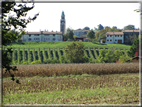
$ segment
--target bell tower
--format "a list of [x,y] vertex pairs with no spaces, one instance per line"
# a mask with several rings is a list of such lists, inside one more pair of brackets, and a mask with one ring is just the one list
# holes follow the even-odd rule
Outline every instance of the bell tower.
[[60,32],[61,30],[62,34],[65,34],[65,26],[66,22],[65,24],[65,18],[64,11],[62,11],[60,23]]

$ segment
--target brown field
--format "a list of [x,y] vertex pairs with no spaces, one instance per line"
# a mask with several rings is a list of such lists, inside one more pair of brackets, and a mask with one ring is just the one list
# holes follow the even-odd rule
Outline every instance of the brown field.
[[[103,63],[95,64],[87,63],[85,64],[47,64],[29,65],[17,65],[18,71],[14,71],[14,72],[15,77],[25,77],[42,76],[60,76],[74,74],[78,74],[80,75],[85,73],[86,74],[98,74],[96,75],[105,74],[112,74],[129,73],[139,73],[139,63]],[[5,69],[3,69],[3,78],[8,77],[10,77],[10,74],[8,73],[9,72],[5,73]],[[11,72],[13,72],[12,70]]]
[[[4,74],[5,71],[3,70],[3,104],[139,104],[139,63],[103,63],[101,64],[51,64],[29,65],[18,65],[18,71],[14,72],[14,75],[19,78],[21,84],[17,84],[16,82],[11,80],[11,78],[4,78],[5,77],[10,77],[9,73]],[[52,75],[54,77],[48,77]]]
[[120,74],[102,75],[94,75],[84,74],[80,76],[76,77],[53,77],[55,78],[49,77],[21,77],[20,80],[21,84],[20,85],[7,78],[6,77],[3,81],[3,104],[139,104],[139,74],[137,73],[128,73],[124,74]]

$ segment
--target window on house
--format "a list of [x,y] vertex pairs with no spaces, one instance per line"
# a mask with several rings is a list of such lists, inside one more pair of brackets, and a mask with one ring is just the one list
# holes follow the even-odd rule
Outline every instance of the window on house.
[[116,39],[115,41],[117,41]]
[[106,36],[109,37],[109,35]]
[[108,39],[107,41],[109,41]]
[[52,39],[55,41],[55,38]]
[[112,41],[111,39],[110,41]]
[[39,34],[35,34],[34,36],[39,36]]
[[112,37],[112,35],[109,36]]
[[119,35],[118,36],[119,38]]
[[55,34],[52,35],[55,36]]
[[29,34],[29,37],[31,37],[31,34]]
[[31,39],[32,38],[29,38],[29,42]]
[[116,35],[115,36],[116,38]]
[[119,36],[122,37],[122,35]]

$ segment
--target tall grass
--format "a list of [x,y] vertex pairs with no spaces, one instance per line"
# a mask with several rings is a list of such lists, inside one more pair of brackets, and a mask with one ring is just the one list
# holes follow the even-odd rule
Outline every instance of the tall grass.
[[[97,75],[104,74],[113,74],[118,73],[116,74],[123,73],[138,73],[139,71],[139,64],[137,63],[122,63],[103,63],[95,64],[87,63],[85,64],[48,64],[32,65],[17,65],[18,71],[14,71],[15,76],[20,77],[18,76],[23,77],[38,76],[52,76],[54,75],[59,76],[63,75],[78,74],[80,75],[85,73],[90,74],[99,74]],[[7,72],[5,75],[5,69],[3,69],[3,77],[10,77],[10,76]]]

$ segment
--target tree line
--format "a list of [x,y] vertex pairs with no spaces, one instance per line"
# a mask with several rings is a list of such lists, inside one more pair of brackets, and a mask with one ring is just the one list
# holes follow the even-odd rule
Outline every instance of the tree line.
[[[93,28],[96,30],[91,29],[90,31],[90,28],[88,27],[84,27],[83,30],[89,30],[87,34],[86,37],[90,39],[90,41],[100,42],[100,39],[104,37],[106,37],[106,33],[109,32],[121,32],[124,28],[124,30],[139,30],[137,29],[136,29],[134,25],[128,25],[123,28],[123,29],[119,29],[115,26],[114,26],[111,28],[108,26],[103,27],[100,23],[98,26],[98,28]],[[77,37],[78,36],[74,35],[73,31],[75,31],[71,28],[67,28],[66,32],[63,36],[63,40],[66,41],[66,40],[71,41],[75,41]],[[131,45],[136,38],[137,40],[136,34],[132,35],[128,35],[131,37],[129,38],[128,38],[130,42],[127,44]],[[102,40],[105,41],[105,40],[106,39]]]

